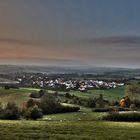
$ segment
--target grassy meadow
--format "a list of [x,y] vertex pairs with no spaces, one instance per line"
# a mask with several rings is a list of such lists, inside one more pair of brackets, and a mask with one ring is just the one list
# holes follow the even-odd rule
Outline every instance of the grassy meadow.
[[140,123],[132,123],[120,122],[116,122],[86,121],[61,121],[63,122],[57,121],[26,121],[22,120],[24,121],[0,121],[0,135],[2,140],[13,140],[11,139],[18,140],[139,140],[140,135],[139,130],[140,132]]
[[77,95],[75,96],[86,98],[99,97],[100,94],[102,94],[104,98],[105,99],[110,100],[114,100],[122,98],[124,95],[124,87],[118,87],[118,88],[106,90],[101,90],[95,89],[87,91],[87,93],[76,91],[69,92],[73,95]]
[[6,90],[2,88],[0,88],[0,102],[3,104],[5,104],[9,101],[15,101],[17,105],[21,105],[21,103],[22,103],[28,99],[30,94],[30,91],[23,89],[12,89]]
[[[4,88],[0,88],[0,102],[4,104],[8,102],[9,101],[14,101],[19,105],[28,99],[30,94],[33,92],[36,92],[40,90],[40,89],[31,88],[27,88],[13,89],[5,90]],[[77,91],[71,91],[69,92],[72,96],[73,95],[80,97],[85,98],[100,97],[99,96],[101,93],[105,99],[113,101],[111,100],[114,100],[119,99],[124,96],[124,87],[120,87],[118,88],[106,90],[97,90],[99,89],[90,90],[85,93]],[[54,91],[50,90],[48,90],[49,94],[54,93]],[[59,94],[64,94],[67,92],[61,92],[60,90]]]
[[[49,115],[45,115],[43,118],[36,121],[26,120],[9,121],[5,120],[0,120],[0,139],[5,140],[37,140],[35,139],[42,140],[78,140],[139,140],[140,136],[140,123],[124,122],[115,122],[101,121],[102,116],[106,114],[107,113],[102,113],[92,112],[91,108],[81,107],[79,112],[54,114]],[[19,105],[20,105],[29,98],[30,93],[32,92],[39,91],[39,89],[28,88],[12,89],[6,90],[2,88],[0,88],[0,103],[5,104],[9,101],[14,101]],[[110,100],[115,100],[124,96],[124,91],[125,87],[121,87],[119,88],[107,90],[91,90],[86,93],[82,93],[77,91],[71,91],[70,94],[85,98],[93,97],[97,97],[100,95],[98,94],[103,94],[104,98]],[[59,92],[59,94],[65,94],[65,92]],[[54,93],[54,91],[49,91],[49,93]]]

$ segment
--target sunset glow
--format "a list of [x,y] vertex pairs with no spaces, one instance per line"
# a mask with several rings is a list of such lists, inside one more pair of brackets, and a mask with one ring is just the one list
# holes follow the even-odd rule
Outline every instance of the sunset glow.
[[0,27],[0,63],[12,64],[21,63],[24,61],[24,64],[40,64],[47,65],[49,61],[54,62],[63,65],[63,62],[68,63],[70,62],[77,65],[98,66],[107,66],[136,67],[140,67],[140,61],[139,63],[140,55],[139,56],[140,48],[140,30],[139,26],[140,24],[139,11],[140,13],[139,6],[140,2],[138,1],[133,2],[129,0],[127,2],[119,0],[115,1],[110,0],[106,1],[99,2],[98,0],[90,1],[92,0],[76,0],[78,1],[72,0],[68,1],[62,0],[52,0],[45,1],[31,0],[26,2],[17,0],[0,1],[0,20],[1,18]]

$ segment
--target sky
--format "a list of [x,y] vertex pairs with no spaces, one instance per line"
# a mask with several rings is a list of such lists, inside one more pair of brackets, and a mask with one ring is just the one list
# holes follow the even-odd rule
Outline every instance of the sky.
[[140,0],[27,0],[1,0],[0,3],[0,64],[34,65],[77,66],[81,66],[92,67],[97,66],[104,67],[102,66],[111,67],[121,67],[140,68],[140,13]]

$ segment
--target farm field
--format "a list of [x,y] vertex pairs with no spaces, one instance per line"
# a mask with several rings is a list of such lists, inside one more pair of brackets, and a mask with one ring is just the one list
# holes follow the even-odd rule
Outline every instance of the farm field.
[[35,139],[42,140],[47,140],[45,139],[52,140],[102,140],[139,140],[140,135],[139,130],[140,132],[140,123],[132,123],[120,122],[116,122],[86,121],[62,121],[64,122],[56,121],[26,121],[22,120],[24,121],[0,121],[0,131],[1,139],[4,140],[9,140],[13,139],[18,140],[37,140]]

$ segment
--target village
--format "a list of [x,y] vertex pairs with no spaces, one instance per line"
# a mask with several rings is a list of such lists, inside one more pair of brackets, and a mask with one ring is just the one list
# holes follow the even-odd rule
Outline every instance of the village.
[[16,78],[16,81],[18,81],[20,86],[23,87],[29,87],[44,88],[60,90],[66,90],[68,91],[73,90],[77,90],[81,92],[85,92],[90,89],[108,89],[115,88],[120,86],[124,86],[125,83],[121,82],[109,81],[98,80],[88,79],[89,80],[81,79],[83,80],[77,79],[78,80],[72,79],[67,79],[63,77],[61,78],[51,78],[44,75],[37,76],[37,75],[23,75],[21,76]]

